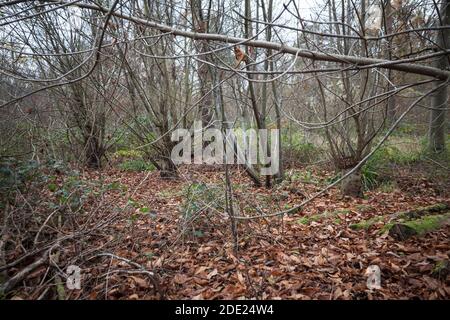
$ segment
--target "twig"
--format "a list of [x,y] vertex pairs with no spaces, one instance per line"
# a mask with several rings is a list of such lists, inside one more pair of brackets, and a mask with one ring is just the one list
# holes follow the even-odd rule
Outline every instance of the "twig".
[[42,265],[47,261],[49,257],[49,253],[53,247],[49,249],[38,259],[20,271],[3,284],[0,287],[0,293],[1,291],[4,295],[5,294],[12,290],[16,285],[22,281],[34,270]]
[[157,276],[154,272],[149,271],[146,269],[141,265],[135,262],[125,258],[109,253],[105,252],[107,253],[99,253],[87,259],[89,260],[97,257],[104,256],[109,257],[125,262],[130,265],[138,269],[139,270],[132,270],[128,273],[136,272],[142,273],[147,275],[153,284],[155,289],[160,295],[161,298],[164,298],[164,294],[162,290],[161,289],[160,282]]

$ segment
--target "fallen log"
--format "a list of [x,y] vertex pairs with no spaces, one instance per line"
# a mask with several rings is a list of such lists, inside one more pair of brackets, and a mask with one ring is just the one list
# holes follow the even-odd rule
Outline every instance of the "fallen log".
[[394,214],[395,218],[401,218],[410,220],[415,219],[417,219],[424,216],[429,215],[450,211],[450,206],[446,203],[438,203],[436,204],[424,207],[417,208],[412,210],[401,212]]
[[397,240],[403,241],[413,236],[419,236],[438,229],[450,221],[450,212],[440,215],[431,215],[425,216],[419,219],[411,220],[402,222],[390,223],[386,225],[383,229],[388,231],[390,236]]
[[438,203],[429,206],[416,208],[408,211],[397,212],[393,214],[384,216],[377,216],[367,220],[362,220],[349,226],[351,228],[355,230],[367,230],[377,223],[385,223],[381,230],[381,233],[389,232],[389,235],[398,240],[405,240],[413,236],[422,235],[438,228],[450,220],[450,206],[446,203]]

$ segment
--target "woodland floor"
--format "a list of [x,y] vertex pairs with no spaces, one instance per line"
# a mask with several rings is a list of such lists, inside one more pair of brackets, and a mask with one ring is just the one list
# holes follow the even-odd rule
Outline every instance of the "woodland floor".
[[[87,261],[82,267],[82,289],[68,292],[68,298],[77,299],[322,299],[450,299],[450,276],[440,280],[432,277],[431,273],[437,262],[450,258],[450,226],[446,225],[436,231],[404,241],[396,241],[380,231],[382,224],[376,224],[367,230],[352,230],[349,225],[375,216],[384,215],[440,202],[450,203],[449,181],[434,183],[429,178],[415,174],[411,168],[398,174],[399,178],[393,190],[377,190],[366,192],[363,199],[342,198],[336,188],[314,200],[301,211],[290,216],[241,221],[238,225],[239,247],[238,253],[234,254],[229,219],[217,210],[211,209],[209,214],[200,215],[196,221],[196,232],[182,234],[181,208],[185,200],[185,190],[192,181],[209,185],[223,182],[223,173],[213,169],[201,171],[191,167],[182,169],[182,179],[165,181],[157,172],[124,172],[116,169],[83,172],[83,179],[109,184],[113,184],[117,187],[105,193],[102,209],[97,218],[105,219],[109,211],[120,210],[120,215],[109,227],[87,244],[94,251],[106,251],[135,262],[158,276],[158,291],[145,273],[132,272],[128,263],[108,257],[99,257]],[[243,172],[233,169],[232,174],[236,198],[242,208],[259,206],[260,212],[274,212],[293,206],[321,189],[333,173],[325,169],[315,168],[308,171],[301,169],[295,170],[301,178],[270,189],[254,188]],[[371,292],[366,288],[365,269],[373,263],[381,267],[382,289]],[[326,212],[332,213],[332,217],[305,224],[299,223],[300,218]],[[15,293],[23,298],[37,298],[28,295],[26,288]],[[95,212],[99,207],[93,199],[89,204]],[[248,214],[243,208],[239,215]]]

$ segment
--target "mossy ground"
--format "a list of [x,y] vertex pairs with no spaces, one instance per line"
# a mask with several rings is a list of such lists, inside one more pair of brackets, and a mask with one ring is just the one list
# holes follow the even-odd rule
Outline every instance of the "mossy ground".
[[312,222],[322,221],[326,219],[333,218],[335,218],[334,221],[336,224],[340,224],[342,222],[340,218],[339,219],[339,215],[345,215],[349,213],[351,211],[347,210],[343,209],[344,210],[340,210],[332,211],[333,212],[326,211],[322,213],[310,216],[306,216],[301,218],[297,220],[297,223],[307,225],[311,223]]
[[357,223],[353,224],[352,223],[349,227],[355,230],[367,230],[373,225],[384,220],[385,217],[383,216],[378,216],[367,220],[363,220]]

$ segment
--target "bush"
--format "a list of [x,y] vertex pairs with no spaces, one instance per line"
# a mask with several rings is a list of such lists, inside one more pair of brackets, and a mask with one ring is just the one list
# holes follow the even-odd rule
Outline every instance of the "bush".
[[8,158],[0,163],[0,189],[1,201],[3,202],[8,200],[10,196],[18,190],[24,191],[27,183],[32,181],[39,177],[40,173],[38,169],[40,165],[35,161],[19,161],[13,158]]
[[313,162],[318,159],[321,154],[322,154],[322,150],[310,142],[305,141],[305,139],[303,135],[297,132],[294,132],[290,135],[286,134],[282,134],[281,140],[282,140],[281,146],[283,147],[283,152],[286,160],[296,161],[302,163],[309,163]]
[[114,155],[117,158],[137,159],[141,159],[143,156],[143,152],[135,150],[129,150],[123,149],[115,152]]
[[153,171],[155,168],[153,164],[149,163],[142,159],[130,159],[132,160],[127,160],[119,164],[119,168],[122,170],[130,172],[138,172],[149,171]]
[[368,190],[375,188],[386,181],[388,175],[383,175],[383,172],[387,171],[392,164],[403,165],[409,165],[418,161],[423,157],[422,152],[414,150],[403,151],[394,146],[383,146],[375,152],[361,169],[362,181],[365,189]]
[[183,235],[189,235],[199,237],[203,236],[205,231],[213,225],[207,221],[211,218],[210,216],[216,211],[223,212],[225,207],[224,192],[223,187],[212,185],[208,185],[204,183],[192,183],[183,191],[185,199],[181,207],[181,231]]

